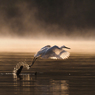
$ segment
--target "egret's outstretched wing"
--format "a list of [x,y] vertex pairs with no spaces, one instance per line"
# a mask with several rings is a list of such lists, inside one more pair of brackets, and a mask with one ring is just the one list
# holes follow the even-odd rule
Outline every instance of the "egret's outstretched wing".
[[65,59],[69,57],[70,53],[62,49],[57,46],[52,46],[54,47],[49,48],[42,57],[42,58],[49,59],[47,58],[56,59]]
[[52,46],[48,45],[46,46],[44,46],[44,47],[39,50],[41,51],[36,52],[38,53],[33,56],[36,58],[40,56],[43,56],[47,50]]
[[50,45],[47,45],[40,49],[40,51],[41,51],[45,49],[47,49],[51,47]]
[[63,59],[65,59],[69,57],[70,55],[70,53],[64,50],[60,52],[59,56]]
[[69,57],[70,53],[64,50],[62,51],[58,54],[55,53],[57,52],[53,52],[49,57],[49,58],[54,59],[65,59]]

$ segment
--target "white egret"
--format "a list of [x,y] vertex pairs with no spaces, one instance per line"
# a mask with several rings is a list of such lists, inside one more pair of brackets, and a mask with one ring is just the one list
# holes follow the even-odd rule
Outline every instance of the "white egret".
[[[37,58],[38,59],[40,57],[44,59],[52,58],[51,59],[65,59],[69,57],[70,53],[64,50],[63,50],[63,48],[66,48],[66,49],[71,49],[63,45],[63,46],[59,47],[55,45],[51,47],[50,45],[46,45],[46,46],[44,46],[43,48],[40,49],[40,51],[37,52],[37,54],[34,55],[34,58],[32,64],[30,65],[27,64],[27,66],[29,66],[29,68],[32,66],[32,67]],[[16,69],[16,74],[17,74],[17,77],[21,73],[22,68],[23,68],[24,64],[22,65],[19,64],[20,65],[19,68]],[[25,64],[26,64],[26,63]],[[25,65],[26,66],[26,65]]]

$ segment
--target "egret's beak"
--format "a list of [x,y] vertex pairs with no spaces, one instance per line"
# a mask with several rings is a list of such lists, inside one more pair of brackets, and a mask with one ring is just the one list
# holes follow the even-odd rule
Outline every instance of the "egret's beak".
[[64,48],[69,49],[71,48],[65,46]]

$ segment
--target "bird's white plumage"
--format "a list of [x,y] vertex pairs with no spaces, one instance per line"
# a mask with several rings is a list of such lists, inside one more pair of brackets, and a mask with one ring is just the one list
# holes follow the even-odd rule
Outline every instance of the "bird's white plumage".
[[64,48],[68,48],[69,49],[68,47],[63,46],[59,47],[55,45],[51,47],[50,45],[46,45],[48,46],[44,46],[44,47],[39,50],[41,51],[36,52],[38,53],[34,55],[35,58],[40,57],[46,59],[50,58],[53,59],[65,59],[69,57],[70,53],[62,49]]
[[36,52],[38,53],[33,56],[36,58],[41,56],[42,57],[45,53],[45,52],[52,46],[48,45],[46,46],[44,46],[44,47],[39,50],[41,51]]
[[38,53],[34,55],[34,57],[33,61],[31,65],[29,65],[25,62],[19,62],[16,66],[13,71],[13,74],[19,77],[19,75],[21,72],[23,67],[27,68],[28,70],[32,65],[33,67],[33,65],[37,58],[42,57],[40,58],[49,59],[47,58],[56,59],[65,59],[69,57],[70,53],[62,49],[64,48],[71,49],[65,46],[63,46],[59,47],[55,45],[51,47],[52,46],[48,45],[40,49],[40,51],[36,52]]

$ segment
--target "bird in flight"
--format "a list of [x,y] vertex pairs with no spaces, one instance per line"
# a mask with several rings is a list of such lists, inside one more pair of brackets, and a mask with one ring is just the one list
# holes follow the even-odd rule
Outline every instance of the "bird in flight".
[[23,67],[25,67],[29,69],[32,65],[33,67],[34,62],[35,64],[36,59],[40,58],[38,57],[45,59],[50,59],[48,58],[53,59],[65,59],[69,57],[70,53],[64,50],[63,48],[70,49],[70,48],[63,45],[64,46],[59,47],[56,45],[53,46],[47,45],[42,48],[35,54],[31,65],[29,65],[25,63],[26,64],[22,63],[17,64],[16,68],[14,69],[16,69],[15,72],[18,77],[21,72]]

